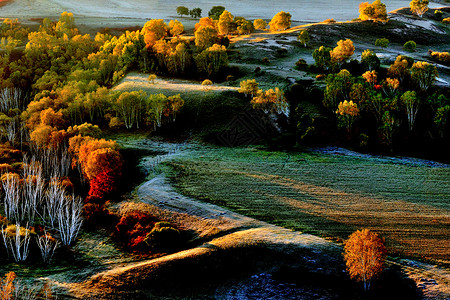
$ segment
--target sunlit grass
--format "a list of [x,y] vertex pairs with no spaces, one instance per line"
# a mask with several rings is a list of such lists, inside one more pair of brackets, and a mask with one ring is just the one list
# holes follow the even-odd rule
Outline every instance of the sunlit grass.
[[279,152],[269,152],[253,149],[202,148],[178,158],[167,164],[171,170],[171,177],[181,192],[199,199],[228,207],[237,212],[279,225],[297,230],[344,239],[356,229],[367,227],[381,233],[386,239],[391,253],[432,259],[448,263],[448,255],[450,251],[449,231],[450,191],[450,169],[415,165],[405,165],[383,162],[372,159],[367,159],[311,153],[298,154]]

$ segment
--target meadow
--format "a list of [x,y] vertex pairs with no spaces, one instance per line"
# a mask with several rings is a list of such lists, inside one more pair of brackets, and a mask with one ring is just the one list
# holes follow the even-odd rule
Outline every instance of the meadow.
[[181,193],[197,199],[227,207],[236,212],[288,228],[324,236],[341,241],[356,229],[369,228],[381,233],[385,237],[391,255],[409,256],[435,261],[448,265],[448,256],[450,252],[449,229],[450,168],[438,167],[409,163],[392,162],[375,158],[365,158],[309,152],[303,153],[271,152],[254,148],[226,148],[202,146],[184,155],[178,156],[165,164],[169,168],[172,181]]

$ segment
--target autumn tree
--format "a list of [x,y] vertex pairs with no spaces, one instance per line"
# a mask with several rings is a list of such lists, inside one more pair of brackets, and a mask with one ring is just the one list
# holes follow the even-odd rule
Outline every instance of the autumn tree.
[[412,131],[414,126],[414,125],[421,102],[415,91],[406,91],[400,98],[401,103],[405,110],[407,115],[408,125],[410,131]]
[[297,38],[298,41],[304,45],[304,47],[306,47],[310,40],[310,38],[309,34],[307,30],[301,30],[298,35]]
[[319,68],[323,70],[327,70],[330,68],[331,64],[331,53],[332,49],[324,46],[321,46],[317,49],[315,49],[312,55],[315,61],[315,65]]
[[352,41],[349,39],[345,39],[347,40],[341,40],[337,42],[337,46],[330,52],[332,62],[336,63],[339,67],[351,57],[354,53],[355,48]]
[[276,113],[280,114],[283,113],[287,115],[288,111],[288,105],[283,91],[277,87],[274,89],[270,89],[265,91],[259,90],[256,96],[253,97],[250,103],[251,103],[254,109],[260,109],[267,114],[272,113]]
[[147,48],[151,48],[157,41],[162,39],[167,36],[168,28],[165,22],[161,19],[155,19],[148,21],[144,26],[141,33],[143,34],[145,43]]
[[280,31],[288,29],[291,25],[291,14],[287,12],[281,11],[275,15],[269,23],[270,31]]
[[390,97],[394,97],[396,94],[400,86],[400,82],[398,79],[394,78],[389,78],[388,76],[383,83],[382,89],[386,96]]
[[363,51],[361,55],[361,62],[365,69],[371,71],[380,67],[380,61],[376,54],[372,51],[368,49],[364,51]]
[[217,21],[216,21],[209,17],[205,17],[203,18],[202,18],[195,24],[194,31],[197,31],[200,27],[205,26],[209,26],[215,28],[217,31]]
[[254,25],[255,29],[260,30],[265,30],[267,26],[267,22],[261,19],[255,19],[254,21]]
[[379,0],[375,0],[371,5],[367,2],[361,3],[359,6],[359,11],[360,15],[359,18],[364,21],[366,20],[381,21],[383,22],[388,20],[387,19],[386,6]]
[[177,95],[170,96],[167,98],[166,107],[164,114],[165,117],[170,117],[171,121],[174,122],[176,121],[176,117],[179,112],[184,105],[184,101],[181,97],[180,94],[175,94]]
[[410,67],[408,60],[404,56],[398,55],[394,63],[388,68],[388,76],[392,78],[397,78],[400,82],[400,83],[404,82],[406,78],[410,75]]
[[373,71],[366,71],[366,72],[362,74],[362,76],[366,81],[368,83],[373,86],[376,84],[377,80],[377,73],[374,69]]
[[181,16],[179,17],[183,17],[183,15],[189,15],[189,9],[187,7],[183,6],[178,6],[176,9],[177,14]]
[[195,32],[195,44],[198,48],[203,49],[209,48],[210,47],[218,41],[218,37],[217,36],[218,32],[217,31],[214,27],[210,26],[200,26]]
[[170,34],[173,36],[177,36],[183,33],[184,31],[184,27],[182,23],[177,20],[172,20],[169,22],[169,26],[168,26]]
[[240,87],[238,90],[239,93],[243,93],[245,96],[250,95],[252,99],[257,94],[259,90],[258,85],[259,85],[257,81],[254,79],[249,79],[240,82]]
[[410,8],[412,13],[418,15],[421,19],[423,15],[428,9],[429,1],[427,0],[412,0],[410,3]]
[[336,111],[336,113],[340,122],[339,121],[339,126],[345,127],[349,133],[356,118],[359,114],[359,110],[357,104],[352,101],[349,101],[345,100],[344,102],[340,102]]
[[371,280],[382,272],[386,256],[386,250],[383,239],[376,234],[367,229],[358,230],[350,235],[344,246],[344,258],[346,262],[347,270],[351,278],[363,282],[364,290],[368,290],[370,287]]
[[437,67],[429,63],[421,61],[418,61],[412,65],[411,70],[411,76],[412,80],[421,91],[427,91],[434,82],[438,76]]
[[233,23],[234,18],[232,14],[226,10],[225,9],[221,15],[220,14],[219,20],[217,25],[219,33],[223,35],[227,35],[231,33],[235,28],[234,27],[234,21]]

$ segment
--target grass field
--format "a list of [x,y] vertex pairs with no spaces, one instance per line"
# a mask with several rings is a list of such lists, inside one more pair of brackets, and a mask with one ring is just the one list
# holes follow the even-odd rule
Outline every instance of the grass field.
[[433,168],[425,165],[391,163],[371,158],[359,158],[316,153],[298,153],[268,152],[252,148],[227,148],[199,146],[194,149],[165,163],[166,170],[180,192],[198,199],[228,207],[235,211],[267,222],[302,231],[340,239],[344,239],[356,229],[369,228],[378,232],[384,237],[391,254],[420,258],[448,264],[450,251],[450,216],[450,168]]

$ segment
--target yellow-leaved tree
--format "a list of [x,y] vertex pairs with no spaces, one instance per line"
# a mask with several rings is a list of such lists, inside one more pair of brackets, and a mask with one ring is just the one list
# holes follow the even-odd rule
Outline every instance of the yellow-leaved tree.
[[280,31],[288,29],[291,25],[291,14],[287,12],[281,11],[280,11],[273,17],[269,24],[270,30],[271,31]]
[[347,270],[351,278],[363,282],[364,290],[368,290],[372,279],[382,272],[386,256],[386,248],[384,244],[384,240],[377,234],[367,229],[361,229],[351,234],[345,243],[344,252],[344,258],[346,262]]

